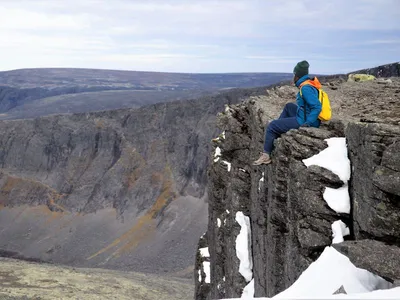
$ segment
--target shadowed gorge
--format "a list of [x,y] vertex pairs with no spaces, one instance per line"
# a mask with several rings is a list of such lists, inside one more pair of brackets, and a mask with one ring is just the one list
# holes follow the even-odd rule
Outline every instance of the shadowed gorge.
[[226,104],[238,103],[250,95],[264,93],[264,88],[247,89],[237,89],[198,99],[158,104],[136,109],[123,109],[110,111],[53,116],[24,120],[0,121],[0,229],[0,248],[6,253],[16,253],[11,256],[84,267],[99,267],[157,273],[179,274],[190,278],[197,240],[206,231],[207,215],[207,173],[209,142],[216,133],[215,120],[217,112],[223,111]]

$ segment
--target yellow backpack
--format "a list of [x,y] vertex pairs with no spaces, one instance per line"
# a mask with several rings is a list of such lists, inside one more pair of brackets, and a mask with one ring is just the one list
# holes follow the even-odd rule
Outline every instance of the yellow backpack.
[[300,95],[302,98],[302,91],[301,89],[303,86],[308,84],[314,87],[318,90],[318,98],[321,103],[322,108],[320,113],[318,117],[321,121],[329,121],[331,118],[331,107],[329,98],[327,93],[321,88],[322,86],[316,76],[313,80],[307,80],[303,82],[300,86]]

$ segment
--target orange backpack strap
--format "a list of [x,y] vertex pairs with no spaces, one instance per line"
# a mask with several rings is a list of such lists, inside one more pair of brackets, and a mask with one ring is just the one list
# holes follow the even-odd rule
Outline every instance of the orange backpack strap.
[[307,79],[309,80],[306,80],[300,84],[299,88],[301,89],[301,87],[307,84],[311,84],[311,80]]
[[300,95],[302,98],[302,88],[304,85],[311,84],[311,80],[306,80],[299,85]]
[[302,90],[301,90],[304,85],[310,85],[315,88],[317,89],[318,93],[318,98],[319,96],[321,85],[317,78],[315,76],[314,80],[309,80],[311,79],[306,80],[299,85],[300,93],[301,98],[302,96]]

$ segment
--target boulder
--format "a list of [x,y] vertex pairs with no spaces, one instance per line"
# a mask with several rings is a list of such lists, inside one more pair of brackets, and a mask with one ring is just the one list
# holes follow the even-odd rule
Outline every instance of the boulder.
[[348,257],[353,264],[359,268],[365,269],[390,281],[393,282],[400,279],[400,247],[383,243],[375,240],[358,240],[356,241],[346,241],[342,243],[333,245],[334,248]]

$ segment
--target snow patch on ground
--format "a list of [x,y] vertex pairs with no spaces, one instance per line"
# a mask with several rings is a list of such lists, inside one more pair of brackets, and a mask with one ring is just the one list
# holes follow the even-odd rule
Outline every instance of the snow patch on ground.
[[199,250],[202,257],[210,257],[210,256],[209,252],[208,247],[204,247],[206,248],[200,248]]
[[231,163],[223,160],[222,163],[224,163],[226,166],[227,164],[228,170],[229,173],[231,170]]
[[204,261],[203,264],[203,268],[205,275],[206,273],[205,283],[210,283],[210,262],[208,262]]
[[359,293],[365,293],[380,289],[387,289],[391,287],[390,283],[380,277],[373,274],[363,269],[360,269],[354,266],[347,257],[340,253],[332,247],[327,247],[316,261],[309,266],[307,270],[303,272],[299,278],[291,287],[274,297],[274,299],[323,298],[330,296],[342,286],[343,286],[348,295]]
[[218,217],[217,219],[217,224],[218,228],[221,227],[221,221]]
[[349,214],[350,212],[350,198],[347,184],[344,185],[344,186],[337,189],[326,187],[323,196],[324,200],[327,202],[328,206],[338,213],[344,213]]
[[344,241],[344,238],[342,237],[349,235],[350,233],[350,231],[346,224],[340,220],[336,221],[331,225],[331,226],[333,234],[333,239],[332,244],[335,244],[340,243]]
[[247,173],[247,171],[245,169],[241,168],[239,168],[239,170],[245,173]]
[[236,239],[236,254],[240,261],[239,272],[244,277],[247,282],[250,282],[253,277],[252,266],[253,266],[250,246],[251,244],[251,236],[250,219],[241,212],[240,211],[236,213],[236,221],[240,224],[241,228],[240,232]]
[[200,283],[202,278],[201,274],[201,271],[199,268],[198,273],[199,278],[198,280]]
[[243,290],[242,294],[241,299],[245,299],[254,297],[254,279],[252,279],[246,286]]
[[[367,271],[354,266],[347,257],[340,253],[332,247],[327,247],[316,261],[309,266],[307,270],[303,272],[295,283],[289,288],[272,298],[255,298],[248,296],[242,295],[242,299],[256,299],[260,300],[277,299],[285,300],[304,299],[396,299],[400,299],[400,287],[392,288],[392,284],[382,278]],[[347,294],[334,294],[342,285]]]
[[226,137],[226,133],[224,130],[221,135],[224,140]]
[[[328,300],[335,299],[360,300],[364,300],[368,299],[373,300],[379,299],[380,300],[400,300],[400,287],[389,289],[383,290],[379,290],[371,292],[365,293],[358,293],[349,295],[341,294],[331,295],[323,297],[324,298],[318,297],[313,297],[279,298],[275,296],[274,298],[254,298],[250,297],[246,298],[241,299],[251,300],[255,299],[260,300],[268,300],[272,299],[285,300],[293,300],[300,299],[304,300],[309,299],[321,299]],[[231,299],[224,299],[227,300],[233,300]]]
[[338,175],[343,182],[347,182],[350,178],[351,173],[350,166],[350,162],[347,156],[347,150],[346,139],[341,137],[337,137],[333,138],[327,139],[326,140],[328,147],[319,153],[307,159],[303,160],[303,162],[307,167],[312,165],[316,165],[327,169]]
[[[347,257],[337,251],[332,247],[326,247],[318,259],[314,262],[304,271],[293,285],[281,293],[272,298],[254,298],[250,296],[246,296],[243,291],[242,299],[257,299],[261,300],[274,299],[375,299],[400,299],[400,287],[392,288],[392,284],[382,278],[367,271],[354,266]],[[343,294],[333,295],[342,285],[347,294]],[[250,290],[250,283],[246,287]]]
[[221,149],[220,147],[216,147],[214,155],[214,162],[218,162],[219,158],[220,160],[221,153]]

